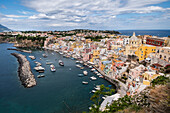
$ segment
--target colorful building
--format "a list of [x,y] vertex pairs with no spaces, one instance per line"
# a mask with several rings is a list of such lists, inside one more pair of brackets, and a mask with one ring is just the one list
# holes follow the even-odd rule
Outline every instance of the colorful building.
[[156,50],[156,46],[148,45],[143,45],[139,47],[135,53],[136,57],[137,55],[139,59],[139,61],[145,60],[143,59],[147,58],[150,53],[154,53]]

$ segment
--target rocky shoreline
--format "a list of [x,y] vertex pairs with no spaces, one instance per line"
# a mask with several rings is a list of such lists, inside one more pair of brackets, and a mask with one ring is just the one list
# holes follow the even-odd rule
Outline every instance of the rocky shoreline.
[[21,81],[23,86],[27,88],[28,88],[32,87],[36,85],[36,81],[30,67],[30,64],[26,57],[27,56],[25,56],[21,54],[15,53],[11,53],[11,55],[15,56],[18,60],[19,64],[18,71],[18,75],[20,79],[20,81]]

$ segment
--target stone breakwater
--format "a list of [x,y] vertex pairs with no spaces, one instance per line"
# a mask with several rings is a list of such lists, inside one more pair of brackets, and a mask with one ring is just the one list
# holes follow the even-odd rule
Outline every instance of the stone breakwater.
[[28,53],[32,53],[32,51],[24,50],[12,48],[7,48],[7,50],[14,50],[24,52]]
[[36,81],[30,67],[30,64],[26,57],[27,56],[25,56],[21,54],[16,53],[12,53],[10,54],[14,56],[18,59],[19,65],[18,71],[18,75],[20,79],[20,81],[21,81],[23,86],[27,88],[28,88],[32,87],[36,85]]

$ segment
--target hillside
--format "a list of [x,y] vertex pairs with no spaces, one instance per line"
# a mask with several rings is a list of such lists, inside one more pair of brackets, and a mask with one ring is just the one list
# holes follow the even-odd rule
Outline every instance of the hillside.
[[0,32],[8,31],[12,31],[10,29],[0,24]]

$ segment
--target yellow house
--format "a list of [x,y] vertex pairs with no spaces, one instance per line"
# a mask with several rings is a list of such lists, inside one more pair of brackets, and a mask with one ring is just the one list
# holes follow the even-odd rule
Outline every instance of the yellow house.
[[143,83],[145,85],[150,85],[150,83],[151,83],[153,79],[158,78],[156,77],[160,76],[160,74],[156,74],[155,72],[146,72],[142,74],[143,78],[144,78]]
[[100,50],[93,50],[93,58],[99,58],[100,52]]
[[155,52],[156,50],[156,46],[148,45],[143,45],[139,47],[135,53],[135,55],[139,57],[139,61],[143,60],[148,57],[149,54]]

